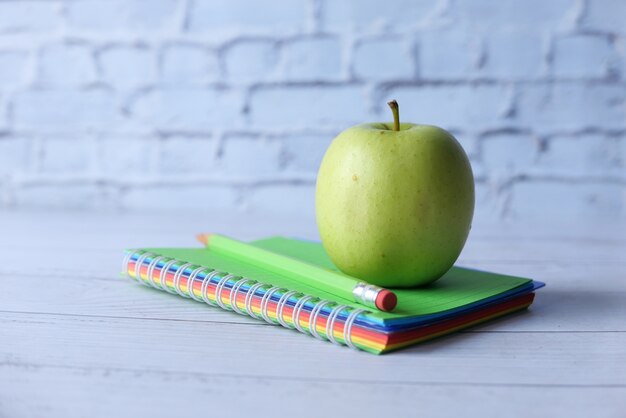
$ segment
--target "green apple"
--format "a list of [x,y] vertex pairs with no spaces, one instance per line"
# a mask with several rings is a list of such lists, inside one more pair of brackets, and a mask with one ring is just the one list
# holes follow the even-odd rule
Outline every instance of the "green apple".
[[336,137],[325,154],[318,173],[316,189],[316,215],[319,232],[324,248],[335,265],[345,273],[373,284],[389,287],[409,287],[428,284],[438,279],[449,270],[457,259],[465,243],[470,230],[474,207],[474,180],[468,157],[457,140],[447,131],[435,126],[399,123],[397,102],[388,102],[394,114],[394,122],[361,124],[345,130]]

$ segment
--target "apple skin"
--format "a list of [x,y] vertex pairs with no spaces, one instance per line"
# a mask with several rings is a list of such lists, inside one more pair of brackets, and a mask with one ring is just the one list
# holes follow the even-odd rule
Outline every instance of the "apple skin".
[[377,285],[387,287],[412,287],[431,283],[447,272],[458,258],[470,231],[474,208],[474,180],[469,159],[458,141],[448,132],[435,126],[401,123],[399,132],[391,130],[392,124],[373,123],[357,125],[344,131],[335,138],[325,154],[318,173],[316,188],[316,215],[318,228],[324,248],[335,265],[344,273]]

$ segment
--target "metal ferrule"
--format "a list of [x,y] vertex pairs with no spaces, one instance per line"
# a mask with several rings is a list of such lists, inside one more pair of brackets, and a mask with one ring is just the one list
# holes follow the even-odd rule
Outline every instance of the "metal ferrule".
[[353,289],[352,293],[356,302],[360,303],[369,307],[376,308],[376,299],[380,291],[383,290],[382,288],[374,285],[363,282],[359,282]]

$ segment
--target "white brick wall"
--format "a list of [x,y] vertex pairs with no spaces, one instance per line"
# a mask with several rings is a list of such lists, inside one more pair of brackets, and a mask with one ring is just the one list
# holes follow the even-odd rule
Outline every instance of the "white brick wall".
[[39,59],[39,72],[38,81],[41,86],[50,87],[83,87],[95,82],[97,80],[96,67],[93,58],[92,48],[89,44],[82,42],[67,42],[69,43],[55,44],[42,47]]
[[22,51],[9,49],[0,51],[0,88],[8,88],[21,85],[25,81],[28,71],[28,54]]
[[134,45],[115,45],[104,48],[98,51],[98,57],[97,62],[101,72],[102,80],[108,85],[119,91],[123,91],[131,89],[135,87],[154,85],[157,79],[157,60],[154,51],[150,48],[141,44]]
[[174,86],[181,85],[197,85],[209,82],[214,82],[218,81],[220,77],[219,68],[219,62],[215,53],[202,44],[188,43],[181,43],[179,42],[166,45],[161,48],[160,68],[161,84]]
[[411,57],[414,55],[413,48],[413,43],[405,41],[402,37],[392,37],[390,38],[383,38],[365,39],[355,45],[353,57],[353,71],[355,78],[360,80],[383,81],[401,81],[414,79],[416,73],[414,61]]
[[402,120],[439,125],[452,131],[470,154],[477,182],[477,217],[485,219],[609,219],[626,216],[626,6],[622,0],[281,0],[46,0],[1,0],[0,5],[0,208],[66,208],[135,210],[188,209],[211,206],[224,210],[269,211],[312,217],[316,168],[335,134],[355,123],[391,119],[385,101],[393,97],[400,101]]
[[[616,63],[616,58],[608,35],[575,35],[560,38],[555,41],[553,67],[553,74],[558,77],[569,78],[587,77],[588,78],[595,77],[600,79],[606,77]],[[619,71],[618,66],[614,71]]]
[[50,1],[48,2],[24,0],[26,1],[6,1],[0,2],[0,31],[4,33],[11,32],[19,32],[26,31],[32,33],[38,33],[47,32],[61,28],[63,23],[63,19],[59,2]]

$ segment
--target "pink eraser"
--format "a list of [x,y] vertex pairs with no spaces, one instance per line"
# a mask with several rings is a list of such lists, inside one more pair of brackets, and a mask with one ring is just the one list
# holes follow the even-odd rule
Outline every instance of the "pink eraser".
[[387,312],[391,311],[396,307],[397,303],[397,298],[396,294],[389,290],[385,289],[379,292],[376,298],[375,303],[376,307],[381,310]]

